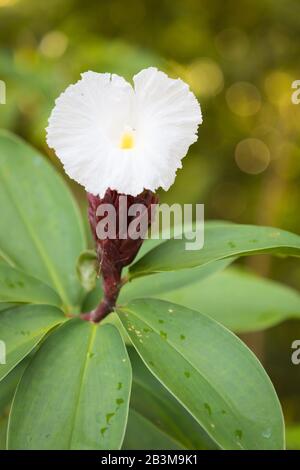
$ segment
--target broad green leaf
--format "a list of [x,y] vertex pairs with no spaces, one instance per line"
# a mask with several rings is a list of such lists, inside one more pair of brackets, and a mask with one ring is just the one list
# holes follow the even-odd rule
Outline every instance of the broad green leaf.
[[[233,262],[233,258],[214,262],[204,266],[197,268],[173,272],[159,273],[152,277],[150,283],[148,278],[141,277],[135,279],[131,282],[126,283],[121,290],[118,302],[122,304],[125,301],[137,298],[152,296],[159,296],[160,293],[164,293],[186,285],[191,285],[210,276],[216,272],[222,270],[231,263]],[[94,290],[89,293],[85,298],[82,307],[83,311],[89,311],[95,308],[99,303],[102,297],[103,293],[101,284],[102,280],[99,280]]]
[[179,287],[171,291],[155,295],[155,297],[172,302],[203,312],[221,323],[233,331],[242,332],[258,330],[270,327],[289,318],[300,318],[300,294],[292,289],[271,280],[264,279],[236,268],[231,268],[223,272],[218,273],[208,278],[187,286]]
[[153,376],[144,365],[136,353],[132,349],[134,348],[129,348],[131,362],[133,370],[133,384],[130,405],[130,416],[123,447],[150,449],[162,449],[166,446],[170,449],[207,449],[216,448],[214,443],[213,443],[195,420]]
[[[174,272],[160,273],[153,277],[150,283],[148,279],[138,278],[134,279],[134,282],[129,282],[125,284],[120,293],[120,302],[126,301],[133,298],[151,296],[155,294],[173,289],[177,286],[182,286],[204,278],[219,270],[221,270],[234,261],[234,258],[228,259],[218,261],[207,266],[200,266],[199,268],[183,270]],[[82,311],[89,311],[96,307],[100,301],[103,294],[101,285],[102,281],[98,280],[94,289],[85,296],[82,307]],[[160,239],[145,239],[139,251],[136,259],[138,260],[152,249],[162,244],[166,240]],[[224,225],[230,223],[217,221],[207,221],[206,226]],[[182,226],[175,228],[176,235],[182,233]],[[125,278],[129,271],[125,269],[123,274]]]
[[10,403],[12,399],[18,383],[25,369],[28,364],[28,358],[25,358],[22,362],[17,365],[0,383],[0,416],[6,406]]
[[228,258],[228,259],[218,261],[196,268],[171,272],[158,273],[149,280],[147,277],[142,277],[134,279],[130,282],[126,283],[123,287],[120,294],[120,302],[126,301],[130,299],[152,296],[157,296],[163,293],[175,290],[187,285],[191,286],[210,276],[215,273],[224,269],[231,263],[233,262],[233,259]]
[[100,279],[97,279],[95,288],[90,292],[86,295],[83,301],[81,309],[82,309],[82,312],[86,312],[90,311],[96,307],[100,302],[103,296],[102,281],[101,277]]
[[43,338],[52,328],[64,321],[64,317],[61,311],[55,307],[42,305],[28,305],[2,311],[0,315],[0,338],[6,346],[6,364],[0,364],[0,380],[2,380],[24,357],[28,355],[31,351]]
[[0,265],[0,301],[4,302],[46,304],[61,307],[61,299],[55,291],[41,281],[19,270],[6,265]]
[[0,415],[0,450],[5,450],[6,448],[6,439],[8,420],[8,413],[4,413],[3,415]]
[[13,308],[19,305],[11,303],[9,303],[3,302],[5,303],[0,303],[0,312],[1,312],[8,309]]
[[15,267],[15,264],[12,259],[10,259],[8,255],[1,250],[1,247],[0,250],[0,264],[8,265],[12,267]]
[[[141,414],[130,408],[129,412],[128,421],[122,449],[127,450],[179,450],[184,449],[175,441],[168,435],[163,432],[150,421]],[[0,437],[1,435],[1,427],[0,428]],[[0,441],[0,447],[1,445],[1,439]],[[1,426],[1,420],[0,425]]]
[[85,248],[85,239],[80,214],[69,191],[61,178],[40,154],[21,140],[4,131],[0,131],[0,204],[1,208],[0,229],[0,249],[9,263],[16,266],[53,287],[59,294],[66,308],[71,311],[79,302],[82,295],[76,273],[76,261],[78,256]]
[[[169,239],[169,229],[163,229],[160,233],[158,238],[146,238],[143,243],[136,257],[136,261],[143,257],[147,253],[151,250],[157,247]],[[185,223],[185,225],[180,224],[173,227],[173,235],[171,231],[171,238],[175,238],[175,235],[179,237],[182,236],[183,238],[185,233],[189,233],[196,230],[195,222],[191,223]],[[206,228],[210,227],[214,227],[220,225],[232,225],[232,223],[228,221],[220,220],[209,220],[204,222]]]
[[1,381],[0,386],[0,450],[6,450],[6,439],[8,420],[9,410],[9,406],[12,400],[19,381],[24,371],[28,364],[28,356],[17,366]]
[[269,253],[282,256],[288,255],[293,256],[300,256],[300,236],[278,229],[267,227],[245,225],[227,224],[213,224],[206,227],[205,232],[205,236],[204,247],[199,250],[186,250],[186,240],[174,239],[168,240],[151,250],[143,257],[130,267],[130,278],[146,275],[157,272],[172,271],[191,268],[209,263],[215,261],[232,257]]
[[197,312],[171,303],[153,299],[131,301],[127,306],[118,309],[119,317],[127,331],[136,349],[147,366],[152,372],[194,417],[216,443],[224,449],[282,449],[284,445],[283,419],[280,405],[272,384],[261,365],[253,354],[240,340],[224,327],[210,318]]
[[123,341],[117,329],[111,325],[96,325],[76,319],[67,322],[47,338],[25,371],[17,390],[11,411],[9,427],[9,449],[82,449],[120,449],[126,428],[131,381],[131,367]]

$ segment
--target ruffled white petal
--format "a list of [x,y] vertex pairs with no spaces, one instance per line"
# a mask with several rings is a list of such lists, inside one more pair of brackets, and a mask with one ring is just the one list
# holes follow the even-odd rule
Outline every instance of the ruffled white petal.
[[[56,101],[56,105],[50,117],[47,132],[47,141],[50,147],[54,148],[68,175],[84,186],[89,192],[103,196],[107,188],[115,189],[119,192],[135,196],[145,189],[155,190],[162,186],[166,191],[174,181],[177,169],[181,167],[181,160],[186,154],[190,145],[197,140],[197,129],[202,120],[200,107],[195,97],[184,82],[168,78],[166,74],[154,68],[150,68],[142,71],[134,77],[134,89],[121,76],[89,72],[82,74],[81,80],[67,88]],[[130,149],[120,148],[120,140],[127,129],[131,129],[134,136],[134,146]]]

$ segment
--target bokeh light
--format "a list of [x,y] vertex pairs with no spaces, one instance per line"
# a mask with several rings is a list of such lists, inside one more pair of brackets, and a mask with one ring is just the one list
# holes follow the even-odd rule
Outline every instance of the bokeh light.
[[61,57],[65,52],[68,45],[68,40],[67,36],[63,33],[59,31],[51,31],[44,36],[41,41],[39,47],[41,53],[47,57],[54,59]]
[[0,8],[2,7],[6,7],[13,6],[20,0],[0,0]]
[[211,59],[203,58],[204,59],[199,59],[189,65],[186,72],[185,77],[187,81],[190,85],[193,91],[200,97],[208,97],[217,95],[223,89],[224,83],[224,79],[222,70],[218,64]]
[[258,112],[261,106],[261,99],[260,94],[258,90],[255,86],[250,83],[246,82],[236,82],[227,90],[226,95],[226,100],[230,110],[239,116],[244,117],[252,116]]
[[293,77],[287,73],[279,70],[275,70],[268,74],[265,80],[265,90],[268,98],[271,103],[277,106],[287,105],[289,106],[291,102],[291,98],[292,90],[291,86],[293,81]]
[[235,159],[238,166],[243,172],[254,175],[261,173],[267,168],[270,162],[270,152],[266,144],[262,141],[258,139],[254,138],[248,138],[243,140],[238,143],[235,149]]

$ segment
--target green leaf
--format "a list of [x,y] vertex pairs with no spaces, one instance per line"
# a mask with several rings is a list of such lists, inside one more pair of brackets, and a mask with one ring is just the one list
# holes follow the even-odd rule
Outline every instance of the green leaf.
[[133,349],[129,347],[130,358],[133,370],[133,385],[130,404],[130,415],[123,448],[163,449],[167,446],[168,449],[211,449],[216,447],[199,425],[193,418],[153,376],[148,370]]
[[222,270],[231,263],[233,262],[233,259],[228,258],[228,259],[217,261],[197,268],[172,272],[158,273],[152,277],[150,283],[147,277],[136,278],[131,282],[126,283],[123,287],[120,294],[120,302],[127,301],[131,299],[151,296],[157,296],[163,293],[175,290],[187,285],[191,286],[195,284],[217,272]]
[[6,265],[0,265],[0,301],[4,302],[46,304],[61,307],[61,300],[57,293],[51,288],[39,280],[19,270]]
[[12,407],[9,426],[9,449],[111,449],[119,449],[122,443],[126,425],[131,383],[131,367],[123,341],[117,329],[111,325],[96,325],[76,319],[67,322],[47,338],[26,370],[18,387]]
[[76,267],[78,277],[80,282],[84,289],[88,292],[94,289],[96,285],[97,273],[97,269],[96,264],[97,256],[94,250],[86,250],[82,253],[81,253],[78,259]]
[[[141,414],[132,409],[129,409],[128,423],[122,449],[128,450],[177,450],[184,449],[177,442],[172,439],[169,435],[165,434],[150,421]],[[1,428],[0,429],[0,437],[1,435]],[[1,426],[1,420],[0,425]]]
[[40,342],[47,333],[50,330],[60,323],[64,321],[64,317],[61,311],[54,307],[42,305],[28,305],[2,311],[0,315],[0,338],[6,346],[6,364],[0,364],[0,381],[26,356],[30,353],[33,348]]
[[97,279],[95,288],[85,296],[85,297],[82,304],[82,312],[88,312],[94,309],[100,302],[103,296],[102,281],[102,279]]
[[0,450],[5,450],[6,448],[7,427],[8,423],[9,409],[11,403],[18,384],[26,367],[28,366],[32,352],[23,360],[1,381],[0,386]]
[[48,284],[58,292],[67,310],[71,310],[79,303],[82,295],[75,268],[78,255],[85,249],[85,238],[81,218],[78,210],[69,191],[61,178],[41,155],[34,149],[7,132],[0,131],[0,204],[1,208],[0,229],[0,254],[9,264],[17,267]]
[[228,330],[210,318],[192,310],[167,302],[151,299],[131,301],[127,306],[118,309],[119,317],[127,331],[136,349],[147,366],[152,372],[194,417],[216,443],[224,449],[282,449],[284,445],[283,419],[280,405],[272,384],[258,360],[244,344]]
[[[228,259],[218,261],[207,266],[200,266],[199,268],[157,274],[149,283],[148,279],[139,278],[135,278],[133,282],[127,282],[121,290],[119,299],[121,303],[138,297],[146,297],[173,289],[177,286],[181,286],[195,282],[200,279],[204,279],[217,271],[221,270],[234,261],[234,258]],[[99,303],[103,295],[101,279],[96,284],[95,288],[85,296],[82,307],[83,312],[89,311],[95,308]],[[139,251],[136,259],[138,260],[151,250],[165,242],[161,239],[145,239]],[[228,222],[212,221],[208,221],[205,226],[212,227],[219,225],[229,224]],[[176,226],[174,230],[177,235],[182,233],[182,226]],[[125,277],[128,271],[125,267],[124,273]],[[129,281],[132,281],[129,274]],[[193,229],[193,223],[190,228]]]
[[[160,297],[161,294],[186,285],[192,285],[198,281],[210,276],[216,272],[222,270],[231,263],[233,262],[233,258],[214,262],[207,265],[192,269],[163,273],[159,273],[152,277],[151,283],[147,277],[135,278],[132,282],[128,282],[122,287],[119,298],[119,302],[122,303],[132,299],[151,296]],[[99,280],[96,285],[96,286],[85,298],[82,306],[83,312],[89,311],[95,308],[99,303],[103,295],[101,280]]]
[[[167,240],[169,240],[169,236],[170,232],[169,229],[163,229],[159,234],[159,238],[146,238],[143,242],[139,251],[135,259],[137,261],[150,251],[163,243]],[[196,226],[194,222],[190,223],[185,222],[184,226],[181,224],[173,226],[171,233],[171,237],[173,238],[182,236],[183,238],[185,233],[195,232]],[[206,228],[210,227],[214,227],[217,225],[232,225],[232,223],[228,221],[218,220],[209,220],[204,223]]]
[[11,402],[18,383],[25,369],[28,364],[28,358],[26,358],[21,362],[1,381],[0,386],[0,416],[6,406]]
[[191,268],[209,263],[218,260],[234,257],[250,255],[271,253],[275,255],[281,255],[300,256],[300,236],[281,230],[269,227],[229,224],[213,224],[207,226],[205,230],[205,236],[204,247],[199,250],[185,250],[186,239],[172,239],[168,240],[151,250],[143,257],[130,267],[130,277],[132,278],[157,272],[172,271]]
[[0,312],[1,312],[8,309],[13,308],[18,306],[17,304],[9,303],[0,303]]
[[203,312],[218,321],[231,330],[238,332],[244,332],[265,329],[289,318],[300,318],[300,294],[292,289],[273,281],[261,278],[236,268],[232,268],[212,276],[189,286],[180,287],[166,293],[158,294],[158,298],[185,306],[189,308]]
[[8,414],[6,413],[2,415],[0,415],[0,450],[5,450],[6,448],[6,439],[8,420]]

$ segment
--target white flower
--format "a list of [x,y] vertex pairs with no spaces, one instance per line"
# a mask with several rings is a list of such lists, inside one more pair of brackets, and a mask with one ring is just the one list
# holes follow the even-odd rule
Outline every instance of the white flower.
[[171,79],[164,73],[152,67],[139,72],[133,79],[134,88],[120,76],[114,74],[89,72],[83,73],[81,80],[67,88],[57,100],[49,120],[47,131],[47,142],[61,160],[68,175],[82,185],[91,193],[102,197],[108,187],[121,193],[136,196],[145,189],[154,191],[160,187],[166,190],[173,184],[177,169],[182,167],[181,160],[186,154],[190,145],[197,140],[197,129],[202,120],[200,107],[194,95],[183,81]]

